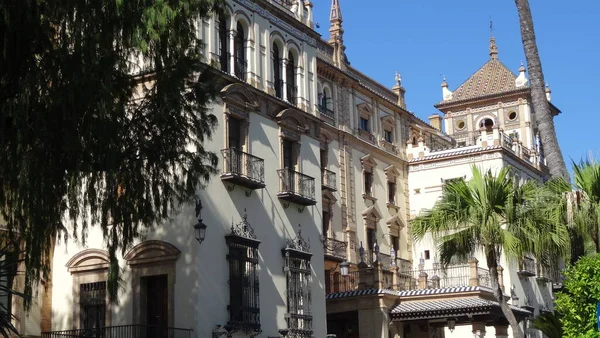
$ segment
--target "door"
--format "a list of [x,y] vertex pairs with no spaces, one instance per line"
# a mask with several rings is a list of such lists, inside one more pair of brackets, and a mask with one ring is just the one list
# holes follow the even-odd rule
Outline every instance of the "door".
[[147,338],[164,338],[168,337],[169,316],[168,315],[168,275],[157,275],[153,276],[145,277],[146,291],[146,322],[148,326],[154,327],[147,330]]
[[230,117],[228,122],[229,124],[228,147],[229,147],[229,168],[227,168],[229,173],[242,174],[242,138],[241,121],[235,118]]

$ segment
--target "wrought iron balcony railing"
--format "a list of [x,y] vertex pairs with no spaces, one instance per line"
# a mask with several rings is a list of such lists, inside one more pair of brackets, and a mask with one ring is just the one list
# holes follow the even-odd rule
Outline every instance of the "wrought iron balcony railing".
[[41,335],[42,338],[191,338],[194,330],[159,326],[151,326],[134,324],[132,325],[126,325],[105,327],[85,329],[81,329],[58,331],[43,332]]
[[240,57],[236,57],[235,59],[235,63],[234,74],[240,80],[245,82],[247,79],[247,60],[244,60],[246,59]]
[[275,96],[278,98],[283,99],[283,88],[284,88],[283,84],[284,84],[282,79],[278,79],[276,78],[274,82],[274,84]]
[[322,171],[322,187],[331,191],[336,191],[336,173],[332,171],[323,168]]
[[265,187],[264,176],[264,160],[260,158],[244,152],[235,148],[230,148],[221,150],[223,157],[223,167],[221,177],[222,180],[231,182],[235,185],[240,185],[252,189],[260,189]]
[[334,113],[332,109],[330,109],[323,105],[319,104],[318,106],[318,110],[320,114],[327,117],[331,119],[334,119]]
[[343,276],[338,272],[326,271],[325,276],[325,282],[326,294],[358,290],[359,278],[359,271],[349,272],[348,276]]
[[338,260],[342,260],[346,259],[347,254],[346,253],[347,243],[342,241],[331,238],[323,238],[324,254],[325,256],[331,258]]
[[536,269],[535,260],[529,257],[525,257],[521,260],[519,268],[518,275],[526,277],[531,277],[536,275]]
[[221,51],[221,54],[211,53],[212,57],[213,60],[218,62],[217,68],[221,70],[222,72],[229,73],[229,66],[231,54],[230,53]]
[[278,197],[283,200],[295,203],[303,206],[316,205],[315,194],[315,182],[314,178],[295,171],[289,168],[285,169],[281,169],[277,171],[280,179],[280,189],[278,193]]
[[[477,276],[471,276],[471,272],[469,264],[457,264],[455,265],[450,265],[445,269],[438,268],[434,269],[413,270],[412,275],[410,279],[411,283],[405,287],[415,289],[444,288],[466,286],[471,285],[471,279],[476,277],[478,285],[482,286],[491,287],[491,281],[488,270],[483,268],[477,268]],[[426,273],[425,285],[419,285],[420,277],[422,273]]]

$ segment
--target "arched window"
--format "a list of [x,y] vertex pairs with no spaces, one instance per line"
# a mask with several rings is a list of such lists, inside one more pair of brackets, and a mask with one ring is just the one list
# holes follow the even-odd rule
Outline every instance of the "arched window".
[[273,70],[273,80],[275,89],[275,93],[278,98],[282,98],[283,90],[283,83],[281,75],[281,56],[280,51],[278,46],[274,41],[272,50]]
[[286,71],[287,93],[286,91],[288,101],[293,104],[296,104],[297,89],[295,76],[295,72],[296,64],[294,56],[291,51],[288,54],[288,61],[286,67]]
[[492,132],[494,124],[494,122],[492,119],[486,118],[481,123],[480,127],[486,129],[486,132]]
[[245,33],[243,25],[239,21],[237,24],[237,33],[235,37],[235,48],[234,52],[235,64],[234,72],[235,76],[244,81],[246,80],[246,73],[247,65],[245,45]]
[[228,39],[227,37],[227,19],[224,15],[220,15],[219,18],[218,32],[219,38],[219,60],[222,72],[223,71],[228,73],[229,67],[228,68],[229,61]]

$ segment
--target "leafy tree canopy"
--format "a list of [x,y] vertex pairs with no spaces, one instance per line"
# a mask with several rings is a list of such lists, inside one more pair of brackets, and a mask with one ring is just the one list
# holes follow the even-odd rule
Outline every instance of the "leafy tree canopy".
[[26,268],[25,294],[29,295],[41,272],[48,272],[45,260],[55,235],[64,233],[68,222],[74,227],[73,235],[85,243],[88,226],[100,226],[112,263],[109,272],[109,294],[116,301],[119,272],[116,253],[126,251],[143,228],[160,224],[182,203],[189,200],[216,170],[217,156],[203,148],[204,138],[210,137],[217,120],[206,107],[214,94],[213,75],[201,62],[200,48],[202,44],[195,36],[195,22],[215,11],[222,11],[222,0],[66,0],[62,1],[20,0],[0,2],[0,147],[2,154],[0,165],[0,211],[10,238],[24,247]]
[[580,337],[595,338],[600,337],[600,333],[597,328],[596,309],[598,301],[600,301],[600,256],[594,255],[581,257],[576,264],[568,268],[565,272],[564,290],[557,294],[555,310],[561,314],[561,320],[563,328],[563,333],[565,337]]

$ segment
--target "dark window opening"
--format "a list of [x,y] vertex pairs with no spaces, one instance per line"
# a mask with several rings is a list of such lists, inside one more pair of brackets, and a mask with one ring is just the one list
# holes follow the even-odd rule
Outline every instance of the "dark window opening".
[[227,19],[223,16],[219,16],[219,30],[218,28],[219,35],[219,60],[220,66],[222,71],[228,72],[229,68],[228,66],[229,62],[229,55],[227,33]]
[[429,250],[425,250],[424,253],[424,258],[425,260],[429,260],[430,258],[430,252]]
[[80,310],[80,329],[88,329],[101,328],[106,326],[106,281],[96,282],[92,283],[80,284],[79,296]]
[[294,152],[294,142],[286,139],[285,140],[284,138],[282,148],[283,146],[283,165],[284,169],[290,169],[294,170],[296,165],[296,158]]
[[326,168],[328,164],[328,151],[324,149],[323,148],[320,152],[320,162],[321,168]]
[[237,24],[237,32],[234,43],[235,47],[234,51],[235,67],[235,76],[242,80],[246,80],[246,71],[247,67],[246,52],[245,45],[246,45],[244,28],[240,21]]
[[361,117],[360,120],[360,124],[359,128],[362,130],[367,131],[369,131],[369,120]]
[[322,223],[322,231],[323,237],[327,238],[329,233],[331,217],[330,219],[330,212],[324,208],[323,210]]
[[494,123],[492,119],[485,119],[485,120],[481,122],[481,127],[486,129],[487,132],[491,132],[493,129]]
[[275,95],[279,98],[283,98],[283,90],[282,69],[281,71],[282,64],[282,60],[279,48],[277,44],[273,43],[272,55],[273,65],[273,78],[275,90]]
[[234,148],[242,151],[242,139],[241,120],[231,117],[230,117],[228,121],[228,128],[229,126],[228,134],[229,132],[228,139],[228,144],[229,148]]
[[287,100],[291,103],[295,104],[297,95],[296,76],[295,77],[296,68],[295,59],[291,51],[288,54],[288,60],[286,66],[286,88]]
[[391,246],[394,251],[396,254],[396,256],[398,256],[399,244],[399,240],[398,236],[390,236]]
[[393,141],[393,134],[391,130],[384,130],[384,138],[386,142],[392,143]]
[[393,205],[395,205],[396,201],[396,183],[394,182],[388,182],[388,202]]
[[364,175],[364,191],[365,195],[370,196],[372,196],[372,190],[373,178],[373,174],[370,172],[365,172]]

